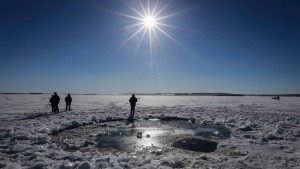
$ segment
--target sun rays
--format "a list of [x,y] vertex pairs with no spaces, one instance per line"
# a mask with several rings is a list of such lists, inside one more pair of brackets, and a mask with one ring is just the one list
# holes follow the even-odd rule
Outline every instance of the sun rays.
[[135,31],[126,39],[121,43],[120,48],[124,46],[136,37],[141,36],[137,46],[140,47],[143,42],[144,42],[146,38],[148,39],[150,55],[151,59],[151,66],[152,68],[153,47],[154,39],[159,39],[159,35],[163,35],[181,47],[186,48],[182,44],[177,41],[174,37],[167,32],[166,28],[177,28],[176,26],[170,25],[165,22],[166,20],[179,14],[180,13],[172,13],[167,15],[163,14],[170,5],[172,1],[163,4],[162,1],[152,1],[148,0],[140,1],[142,0],[137,0],[138,3],[133,6],[125,1],[122,1],[126,4],[133,14],[119,13],[114,13],[124,17],[125,17],[135,22],[130,25],[126,26],[126,28],[135,29]]

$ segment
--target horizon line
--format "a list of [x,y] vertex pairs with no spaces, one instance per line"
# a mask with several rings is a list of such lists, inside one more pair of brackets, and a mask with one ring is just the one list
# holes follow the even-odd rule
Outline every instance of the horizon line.
[[[296,93],[290,94],[292,93],[280,94],[246,94],[236,93],[216,92],[173,92],[175,93],[169,92],[159,92],[139,93],[140,92],[132,93],[125,93],[127,92],[121,93],[73,93],[61,92],[61,94],[83,95],[133,95],[131,94],[140,95],[161,95],[180,96],[295,96],[300,97],[300,94]],[[35,95],[42,94],[51,94],[54,92],[0,92],[0,94],[37,94]]]

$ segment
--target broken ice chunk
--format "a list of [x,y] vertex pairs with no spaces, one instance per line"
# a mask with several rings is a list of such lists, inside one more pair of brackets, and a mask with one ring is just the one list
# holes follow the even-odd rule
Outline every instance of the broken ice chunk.
[[138,132],[136,137],[138,138],[142,138],[142,132]]

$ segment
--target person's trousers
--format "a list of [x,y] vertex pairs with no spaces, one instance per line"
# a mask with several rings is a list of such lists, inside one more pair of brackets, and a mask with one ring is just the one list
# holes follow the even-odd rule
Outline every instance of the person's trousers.
[[57,112],[58,114],[59,110],[58,105],[55,105],[54,108],[54,112]]
[[131,111],[130,115],[134,116],[135,110],[135,105],[131,105]]
[[67,111],[69,107],[69,112],[70,110],[71,104],[66,104],[66,111]]

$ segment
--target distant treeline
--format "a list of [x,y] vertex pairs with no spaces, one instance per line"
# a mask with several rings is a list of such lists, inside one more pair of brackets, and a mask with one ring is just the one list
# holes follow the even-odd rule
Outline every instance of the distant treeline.
[[281,94],[277,95],[273,94],[251,94],[253,95],[249,94],[247,95],[243,95],[246,96],[265,96],[272,97],[276,96],[287,97],[300,97],[300,94]]
[[[277,94],[279,95],[273,94],[241,94],[223,93],[135,93],[135,95],[145,95],[170,96],[255,96],[272,97],[276,96],[285,97],[300,97],[300,94]],[[113,94],[77,94],[73,93],[72,95],[131,95],[131,93]],[[0,91],[0,94],[30,94],[34,95],[45,94],[52,94],[50,93],[39,93],[35,92],[31,93],[1,93]]]
[[244,96],[243,94],[239,94],[223,93],[136,93],[136,95],[159,95],[166,96],[164,95],[171,96]]
[[0,93],[1,94],[46,94],[44,93]]
[[242,94],[224,93],[136,93],[136,95],[160,95],[165,96],[163,95],[176,96],[257,96],[272,97],[276,96],[291,97],[300,97],[300,94]]
[[225,93],[176,93],[173,95],[179,96],[183,95],[184,96],[244,96],[243,94],[239,94]]

